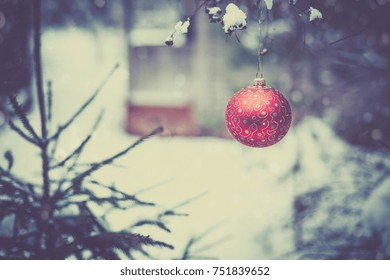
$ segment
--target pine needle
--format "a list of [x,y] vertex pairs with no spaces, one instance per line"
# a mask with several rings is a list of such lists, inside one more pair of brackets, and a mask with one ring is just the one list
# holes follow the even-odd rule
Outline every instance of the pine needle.
[[54,169],[63,166],[72,158],[76,157],[78,158],[81,154],[84,148],[91,138],[92,138],[93,134],[96,130],[102,119],[104,112],[102,110],[98,117],[90,132],[87,136],[72,153],[69,154],[65,159],[49,168]]
[[158,127],[148,134],[140,138],[130,146],[114,155],[102,161],[95,163],[91,164],[92,167],[88,169],[72,180],[73,184],[72,185],[77,188],[78,188],[81,183],[82,180],[106,165],[110,164],[117,159],[125,155],[131,150],[152,136],[160,133],[164,130],[163,129],[162,127]]
[[[23,125],[26,130],[27,130],[34,140],[34,142],[38,143],[40,142],[40,138],[35,131],[31,125],[30,122],[27,117],[21,106],[18,102],[15,94],[11,94],[13,95],[9,95],[9,100],[14,111]],[[27,139],[24,137],[23,137],[23,138]]]
[[118,68],[120,64],[116,64],[103,81],[98,87],[89,99],[79,108],[67,122],[59,127],[57,131],[54,135],[50,137],[50,141],[51,140],[58,138],[61,133],[74,122],[77,118],[92,102],[98,95],[106,84],[107,83]]
[[11,119],[8,122],[9,127],[14,131],[19,134],[22,138],[35,145],[39,145],[39,143],[34,139],[23,132],[20,128],[15,125]]
[[163,230],[167,232],[171,232],[171,231],[164,223],[160,221],[148,220],[142,220],[140,221],[139,221],[130,227],[130,228],[139,227],[146,225],[149,225],[156,226]]

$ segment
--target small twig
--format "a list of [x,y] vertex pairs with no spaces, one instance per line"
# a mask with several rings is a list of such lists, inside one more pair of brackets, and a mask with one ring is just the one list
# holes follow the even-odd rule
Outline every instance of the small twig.
[[64,165],[72,158],[76,157],[78,158],[86,145],[92,137],[94,133],[101,121],[104,113],[102,110],[91,130],[91,131],[88,135],[80,144],[77,148],[64,159],[58,163],[52,166],[49,167],[52,169],[54,169],[60,167]]
[[3,187],[7,187],[7,186],[15,189],[29,196],[30,196],[36,200],[38,200],[38,196],[34,195],[36,194],[30,190],[31,189],[26,188],[27,184],[20,180],[16,178],[12,177],[10,177],[14,175],[11,175],[6,177],[9,181],[4,180],[4,178],[0,178],[0,189]]
[[207,192],[206,190],[205,192],[190,198],[182,202],[158,215],[158,219],[160,219],[164,216],[172,215],[181,216],[187,216],[187,214],[184,214],[176,213],[174,210],[186,205],[204,196]]
[[225,236],[211,242],[199,248],[193,252],[192,251],[191,249],[199,242],[213,231],[219,227],[221,223],[221,222],[214,225],[207,229],[199,235],[191,238],[184,249],[181,259],[184,260],[194,258],[194,254],[198,254],[218,245],[221,243],[225,242],[230,239],[230,236]]
[[174,210],[181,207],[186,205],[202,197],[207,194],[207,191],[206,191],[202,193],[192,197],[182,202],[171,208],[171,210]]
[[296,9],[300,12],[304,14],[309,16],[309,13],[298,6],[296,5],[294,5],[290,3],[290,6],[294,7]]
[[35,142],[39,143],[41,140],[31,125],[25,113],[18,102],[16,98],[16,95],[13,94],[9,96],[9,100],[11,104],[12,107],[22,123],[26,130],[30,133],[33,138]]
[[52,117],[52,97],[53,99],[52,92],[52,82],[49,80],[47,83],[47,90],[48,100],[47,104],[48,112],[47,118],[49,122],[51,121]]
[[364,32],[367,28],[368,27],[366,27],[356,32],[346,36],[342,38],[329,43],[330,47],[331,46],[346,40],[358,35]]
[[152,190],[160,187],[163,185],[167,184],[169,182],[173,181],[172,179],[168,179],[164,181],[156,184],[154,184],[150,186],[143,188],[134,194],[137,195],[138,195]]
[[86,109],[97,96],[101,91],[106,84],[107,83],[118,68],[120,64],[116,64],[103,81],[98,87],[90,98],[82,105],[66,123],[60,126],[59,127],[56,133],[50,137],[50,141],[59,137],[59,136],[65,129],[71,125],[76,118]]
[[17,133],[23,138],[29,142],[35,145],[39,145],[39,143],[33,138],[32,138],[23,132],[20,128],[15,125],[11,119],[9,119],[8,122],[9,127]]
[[191,17],[195,15],[196,15],[196,14],[201,8],[203,6],[208,2],[211,0],[205,0],[199,5],[198,5],[193,14]]
[[63,192],[64,194],[72,190],[76,192],[80,191],[81,184],[84,179],[103,167],[109,164],[110,164],[117,159],[125,155],[131,150],[140,144],[147,139],[154,135],[161,133],[164,129],[162,127],[158,127],[148,134],[140,138],[130,146],[114,155],[102,161],[96,163],[92,163],[90,168],[75,177],[72,181],[72,185]]
[[110,157],[102,161],[97,163],[93,163],[91,168],[81,174],[80,177],[81,178],[85,177],[91,174],[104,166],[109,164],[128,153],[131,150],[152,136],[160,133],[164,130],[163,129],[162,127],[158,127],[148,134],[140,138],[134,143],[125,149]]
[[50,158],[53,158],[55,156],[59,143],[59,139],[58,137],[54,139],[50,142],[53,143],[53,147],[51,149],[50,154]]
[[[201,4],[197,6],[193,14],[192,15],[187,17],[187,20],[189,20],[194,16],[197,14],[197,13],[201,8],[203,6],[208,2],[211,0],[204,0]],[[165,42],[166,45],[171,46],[173,45],[173,40],[175,33],[176,35],[176,30],[174,30],[168,38],[170,39]]]

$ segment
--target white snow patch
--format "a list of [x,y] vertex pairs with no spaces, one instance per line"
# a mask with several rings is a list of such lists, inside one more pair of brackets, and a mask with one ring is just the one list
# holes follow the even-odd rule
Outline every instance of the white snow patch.
[[224,29],[225,33],[227,33],[236,29],[241,29],[246,26],[246,19],[247,17],[245,13],[241,10],[234,4],[233,3],[229,3],[226,8],[226,12],[223,18]]
[[310,7],[309,10],[309,21],[322,20],[323,18],[322,14],[319,10],[312,7]]
[[264,0],[265,3],[268,10],[271,10],[273,6],[273,0]]
[[[380,186],[376,188],[370,196],[363,208],[364,218],[365,224],[370,233],[376,235],[380,236],[381,240],[381,247],[385,250],[390,247],[390,178],[387,178]],[[387,252],[388,256],[390,256],[390,252]]]
[[175,29],[176,33],[181,34],[189,33],[188,32],[188,28],[190,25],[190,20],[188,19],[183,23],[182,21],[178,21],[175,26]]
[[207,8],[207,10],[208,14],[213,15],[217,15],[215,14],[221,13],[221,9],[218,7],[211,7]]

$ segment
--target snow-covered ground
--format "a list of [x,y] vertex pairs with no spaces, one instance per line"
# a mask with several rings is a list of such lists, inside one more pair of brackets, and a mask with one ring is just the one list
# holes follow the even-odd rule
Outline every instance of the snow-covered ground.
[[[232,140],[207,137],[197,138],[171,137],[165,138],[155,137],[144,143],[116,162],[117,166],[111,166],[100,171],[96,176],[108,183],[114,182],[123,191],[135,193],[154,185],[160,185],[144,192],[139,196],[145,200],[156,202],[160,208],[135,208],[128,211],[115,211],[106,216],[113,230],[124,229],[139,218],[153,217],[162,209],[172,208],[193,197],[201,196],[190,203],[178,208],[178,212],[188,213],[189,217],[173,217],[166,221],[173,232],[169,233],[146,226],[141,232],[174,245],[176,250],[152,249],[152,254],[158,258],[178,258],[189,239],[198,236],[211,229],[194,247],[194,255],[226,259],[256,259],[283,258],[294,249],[294,228],[292,224],[294,199],[298,196],[326,185],[343,182],[350,188],[354,188],[357,164],[342,165],[344,158],[359,151],[350,147],[335,135],[330,127],[319,119],[307,118],[298,125],[293,126],[285,139],[275,146],[264,149],[247,148]],[[123,34],[116,30],[98,31],[94,34],[78,29],[46,30],[43,35],[44,80],[53,80],[54,104],[54,116],[53,127],[67,119],[94,90],[117,62],[122,65],[106,86],[96,101],[83,115],[74,127],[67,132],[59,146],[59,153],[66,155],[85,137],[101,109],[105,110],[104,119],[82,158],[86,161],[101,159],[127,146],[138,138],[124,133],[125,103],[128,93],[127,50]],[[14,171],[22,176],[39,179],[38,151],[8,129],[0,134],[0,152],[11,149],[16,160]],[[36,109],[30,115],[34,125],[38,128],[38,115]],[[370,202],[369,207],[374,208],[375,202]],[[95,206],[94,211],[100,212]]]

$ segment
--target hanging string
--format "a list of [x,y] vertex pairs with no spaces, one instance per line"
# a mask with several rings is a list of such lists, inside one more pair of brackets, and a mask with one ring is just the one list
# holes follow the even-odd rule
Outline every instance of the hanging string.
[[257,69],[256,78],[263,78],[262,69],[261,53],[262,51],[262,26],[261,28],[262,20],[262,10],[261,3],[262,1],[260,0],[259,3],[259,18],[258,22],[259,26],[259,39],[258,58],[258,62]]

